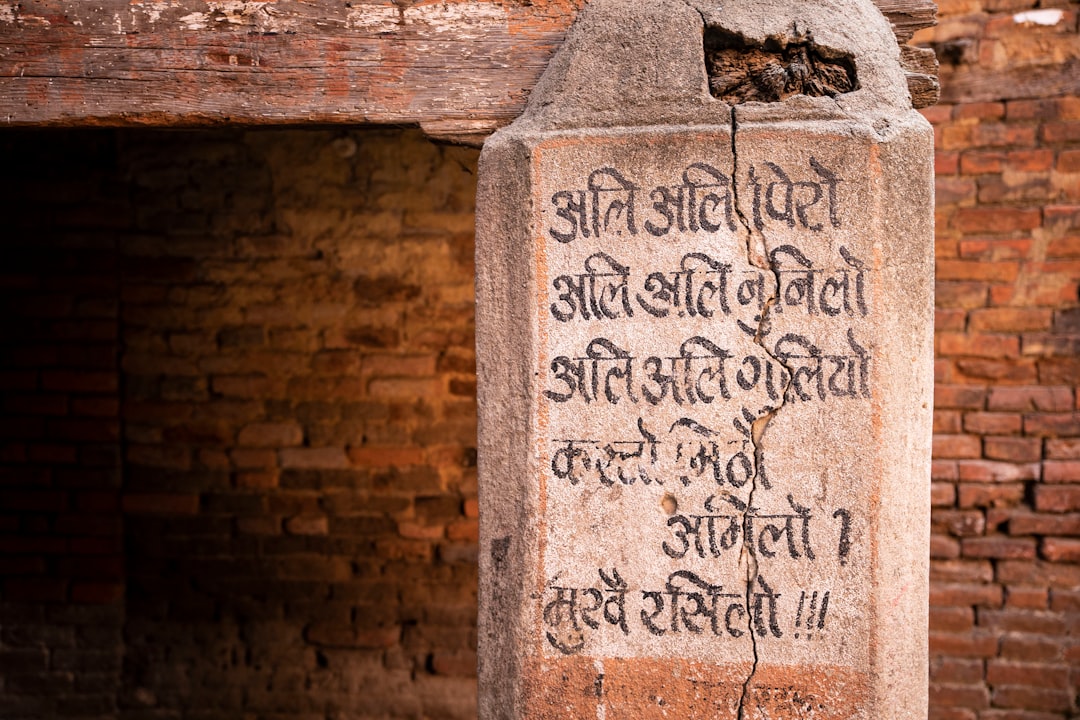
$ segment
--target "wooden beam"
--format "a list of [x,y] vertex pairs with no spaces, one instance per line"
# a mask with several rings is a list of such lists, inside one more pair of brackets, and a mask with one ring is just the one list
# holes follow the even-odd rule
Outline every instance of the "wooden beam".
[[[420,124],[434,135],[473,142],[519,115],[530,92],[584,0],[392,0],[94,0],[0,0],[0,123],[11,125],[145,125],[365,123]],[[917,28],[933,25],[935,8],[932,0],[876,0],[904,43]],[[924,86],[936,83],[925,61],[913,64],[905,52],[906,68],[920,90],[915,105],[930,103]]]

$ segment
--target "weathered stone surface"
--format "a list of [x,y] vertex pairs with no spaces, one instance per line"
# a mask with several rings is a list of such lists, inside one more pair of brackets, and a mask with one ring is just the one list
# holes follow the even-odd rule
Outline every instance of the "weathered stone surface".
[[[487,141],[478,194],[477,295],[481,510],[480,704],[482,717],[764,717],[909,718],[925,709],[932,319],[932,137],[926,122],[910,109],[897,47],[886,22],[870,2],[837,3],[649,3],[596,0],[582,14],[519,121]],[[755,72],[784,73],[780,102],[730,105],[710,95],[703,38],[717,30],[784,59],[756,61]],[[855,90],[812,97],[788,92],[810,86],[799,58],[852,58]]]

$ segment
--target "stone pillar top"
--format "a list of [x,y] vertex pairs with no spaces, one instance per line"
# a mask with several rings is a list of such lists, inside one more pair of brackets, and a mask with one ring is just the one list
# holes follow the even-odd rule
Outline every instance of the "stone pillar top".
[[846,58],[853,67],[857,90],[813,96],[795,92],[777,102],[742,102],[740,120],[841,119],[856,116],[885,116],[911,110],[911,102],[897,44],[887,20],[870,0],[727,0],[594,0],[585,7],[531,95],[524,115],[516,123],[519,129],[554,130],[583,127],[729,124],[731,101],[715,96],[718,84],[704,57],[713,38],[761,51],[754,67],[726,68],[732,75],[786,71],[789,77],[808,70],[790,57],[795,46],[812,48],[823,66],[831,59]]

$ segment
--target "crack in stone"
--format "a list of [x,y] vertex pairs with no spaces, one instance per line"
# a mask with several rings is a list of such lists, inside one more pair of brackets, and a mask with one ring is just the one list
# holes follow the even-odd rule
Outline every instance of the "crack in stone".
[[733,104],[730,109],[731,123],[732,174],[731,181],[733,201],[736,214],[744,230],[747,260],[749,264],[773,274],[775,285],[772,295],[765,301],[758,319],[758,326],[753,340],[771,358],[787,371],[788,377],[781,390],[780,404],[753,422],[751,428],[751,442],[753,447],[755,468],[745,510],[743,514],[742,553],[747,562],[746,605],[747,627],[751,639],[753,658],[751,669],[743,683],[736,716],[736,720],[747,720],[749,711],[747,706],[753,678],[758,668],[759,658],[752,608],[753,585],[757,580],[759,572],[757,557],[753,551],[752,540],[747,534],[748,524],[746,514],[754,511],[754,497],[758,488],[758,480],[762,476],[763,454],[761,443],[766,427],[786,402],[787,391],[793,377],[792,369],[780,358],[769,351],[764,341],[767,330],[771,308],[776,304],[781,280],[778,270],[768,257],[767,247],[762,243],[761,254],[754,246],[754,234],[739,202],[737,136],[738,128],[737,109]]
[[[746,514],[753,511],[753,500],[758,487],[758,479],[762,476],[763,450],[760,444],[767,426],[785,404],[788,390],[794,376],[791,367],[780,358],[769,351],[764,340],[767,331],[771,308],[777,303],[781,279],[779,271],[768,256],[768,248],[762,240],[761,253],[754,245],[754,235],[749,222],[742,210],[738,190],[738,173],[739,169],[737,146],[738,119],[736,106],[732,104],[730,108],[730,125],[732,160],[731,187],[735,212],[744,232],[746,257],[749,264],[772,273],[775,282],[773,293],[765,302],[762,308],[754,341],[771,358],[787,371],[788,377],[781,390],[780,403],[776,408],[765,408],[769,411],[751,424],[751,441],[753,448],[755,467],[750,490],[742,520],[742,556],[746,558],[747,572],[745,595],[747,628],[751,641],[753,659],[750,671],[742,684],[735,720],[749,720],[748,702],[752,682],[759,664],[759,657],[752,610],[753,586],[758,577],[758,562],[747,534],[748,525]],[[704,35],[709,24],[703,10],[695,6],[692,0],[683,1],[701,17],[703,37],[702,46],[704,63]]]

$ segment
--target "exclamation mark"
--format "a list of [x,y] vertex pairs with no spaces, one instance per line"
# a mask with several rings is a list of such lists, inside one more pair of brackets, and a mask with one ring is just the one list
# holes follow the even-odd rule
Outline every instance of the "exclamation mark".
[[795,624],[796,630],[794,634],[795,639],[799,639],[799,634],[798,630],[801,624],[801,619],[806,593],[804,589],[801,593],[796,615]]
[[817,623],[817,627],[819,630],[823,630],[825,626],[825,619],[829,603],[830,591],[826,591],[823,596]]
[[816,613],[818,598],[818,592],[814,591],[811,597],[809,607],[807,611],[806,626],[808,631],[806,637],[807,640],[812,639],[812,632],[814,628],[815,613]]

